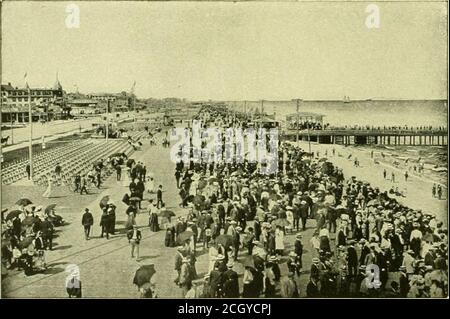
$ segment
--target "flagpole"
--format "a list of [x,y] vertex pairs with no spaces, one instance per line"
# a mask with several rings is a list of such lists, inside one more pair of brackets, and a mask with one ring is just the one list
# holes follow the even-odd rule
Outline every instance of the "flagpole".
[[30,175],[30,180],[33,181],[33,163],[32,144],[33,134],[32,121],[32,117],[31,98],[31,92],[30,88],[27,83],[28,102],[29,120],[29,135],[30,133],[29,140],[29,155]]

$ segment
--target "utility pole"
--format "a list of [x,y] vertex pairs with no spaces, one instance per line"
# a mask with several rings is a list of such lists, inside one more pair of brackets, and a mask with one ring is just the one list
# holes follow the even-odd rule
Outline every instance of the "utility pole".
[[108,142],[109,132],[109,123],[108,119],[110,104],[110,98],[108,98],[107,101],[106,119],[105,131],[106,133],[106,142]]
[[32,144],[33,136],[32,117],[31,97],[31,92],[30,88],[27,83],[28,102],[29,120],[29,155],[30,175],[30,180],[33,181],[33,155]]
[[296,99],[296,131],[296,141],[298,147],[299,145],[299,115],[300,99]]

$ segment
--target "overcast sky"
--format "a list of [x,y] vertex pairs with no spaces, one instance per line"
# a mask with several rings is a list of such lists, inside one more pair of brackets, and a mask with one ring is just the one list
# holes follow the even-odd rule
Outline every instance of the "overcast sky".
[[23,75],[27,71],[29,84],[33,87],[52,86],[57,72],[62,85],[68,91],[74,91],[76,83],[81,92],[117,92],[130,89],[135,80],[137,97],[176,97],[194,99],[258,100],[263,99],[340,99],[345,95],[355,98],[447,98],[447,11],[445,2],[421,3],[380,3],[381,24],[379,29],[368,29],[365,24],[367,3],[185,3],[143,2],[137,3],[79,2],[81,23],[79,29],[68,29],[65,25],[67,3],[53,2],[2,2],[2,83],[11,82],[19,87],[23,85]]

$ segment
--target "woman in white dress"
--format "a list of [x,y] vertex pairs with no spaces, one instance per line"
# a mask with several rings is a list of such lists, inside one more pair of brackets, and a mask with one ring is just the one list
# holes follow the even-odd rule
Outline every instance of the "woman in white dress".
[[147,187],[148,193],[154,193],[155,187],[155,182],[153,178],[154,177],[148,177],[147,182],[146,189]]
[[52,175],[48,174],[47,177],[47,181],[48,185],[46,190],[45,191],[42,196],[48,198],[50,198],[52,191],[53,186],[53,182],[54,180]]
[[284,232],[280,226],[277,226],[275,230],[275,250],[278,256],[279,255],[283,255],[283,252],[285,248],[284,243]]

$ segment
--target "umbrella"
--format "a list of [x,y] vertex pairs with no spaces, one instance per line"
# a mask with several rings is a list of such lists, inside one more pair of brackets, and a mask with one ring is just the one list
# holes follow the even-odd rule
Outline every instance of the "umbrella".
[[215,177],[210,177],[209,179],[209,183],[212,184],[215,182],[218,182],[218,179]]
[[45,210],[45,213],[48,214],[55,208],[57,204],[50,204],[52,205],[47,206]]
[[269,195],[269,198],[272,200],[277,200],[281,199],[281,196],[277,195],[279,194],[273,193]]
[[196,195],[194,198],[193,203],[196,205],[202,205],[204,201],[204,197],[201,195]]
[[6,217],[5,220],[8,220],[13,219],[18,216],[23,212],[19,210],[13,210],[15,211],[11,211]]
[[335,207],[335,209],[337,213],[342,213],[340,214],[345,213],[347,212],[347,210],[344,206],[340,205],[339,205]]
[[178,240],[179,242],[183,242],[191,238],[194,234],[192,231],[186,231],[182,232],[182,233],[178,235]]
[[22,206],[26,206],[32,204],[31,200],[30,200],[26,198],[21,198],[23,199],[19,199],[16,203],[16,205]]
[[273,222],[273,225],[278,226],[284,227],[290,225],[290,223],[285,219],[278,219]]
[[109,199],[109,195],[104,196],[102,199],[101,199],[99,204],[100,208],[102,208],[106,206],[107,206],[107,204],[110,198]]
[[136,272],[133,280],[133,284],[138,285],[136,286],[140,287],[146,283],[150,282],[150,281],[152,277],[156,272],[155,267],[154,269],[154,264],[150,264],[152,265],[144,265],[139,268]]
[[225,247],[229,247],[233,245],[233,238],[231,235],[221,234],[223,235],[219,235],[215,240],[216,244],[220,244]]
[[160,212],[159,216],[162,217],[169,218],[177,215],[172,211],[170,210],[164,210]]
[[377,206],[381,205],[381,202],[377,199],[372,199],[374,200],[370,200],[367,204],[368,207],[373,206]]
[[245,267],[249,267],[255,269],[255,265],[253,256],[247,256],[247,257],[243,262],[243,266]]
[[433,234],[429,233],[428,233],[424,235],[422,239],[422,241],[429,242],[429,243],[433,243],[434,241],[434,239]]
[[207,185],[207,181],[204,180],[200,180],[198,183],[198,189],[202,189],[206,187]]
[[34,237],[30,236],[28,237],[27,237],[18,243],[19,248],[24,249],[22,248],[26,248],[31,245],[34,239]]
[[36,222],[36,218],[29,216],[25,218],[22,222],[22,226],[28,226],[34,224]]

